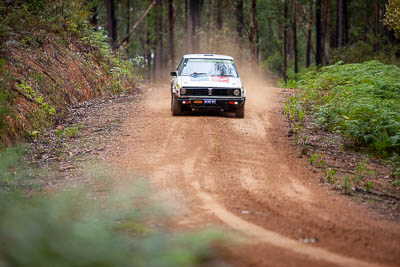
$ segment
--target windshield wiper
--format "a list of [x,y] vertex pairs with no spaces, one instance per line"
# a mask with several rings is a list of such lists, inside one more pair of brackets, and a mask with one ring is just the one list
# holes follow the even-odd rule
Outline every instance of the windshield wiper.
[[208,74],[206,73],[199,73],[195,72],[189,75],[191,76],[204,75]]
[[231,74],[226,74],[224,75],[219,75],[217,76],[224,77],[237,77],[235,75]]

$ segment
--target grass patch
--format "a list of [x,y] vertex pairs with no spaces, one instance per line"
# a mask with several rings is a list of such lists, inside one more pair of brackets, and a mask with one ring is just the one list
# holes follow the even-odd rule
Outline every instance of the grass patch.
[[291,119],[302,123],[304,119],[304,114],[311,115],[313,123],[319,128],[343,135],[353,147],[367,150],[376,156],[386,158],[390,158],[399,163],[400,141],[400,68],[394,65],[387,65],[374,60],[358,64],[345,64],[339,63],[323,68],[319,71],[313,71],[304,75],[296,84],[300,91],[296,96],[290,98],[286,105],[286,112]]

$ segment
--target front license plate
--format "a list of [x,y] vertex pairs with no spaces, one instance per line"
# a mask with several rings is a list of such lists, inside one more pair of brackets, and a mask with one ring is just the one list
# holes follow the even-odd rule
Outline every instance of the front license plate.
[[216,100],[214,99],[206,99],[205,101],[204,99],[204,104],[216,105],[214,104],[216,104]]

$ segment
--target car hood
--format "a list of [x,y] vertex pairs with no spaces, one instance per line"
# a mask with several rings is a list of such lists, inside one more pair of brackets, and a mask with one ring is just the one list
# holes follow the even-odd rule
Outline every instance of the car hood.
[[203,76],[199,75],[201,76],[182,76],[178,77],[177,82],[178,83],[180,87],[208,87],[219,88],[217,87],[226,88],[241,88],[242,84],[240,78],[229,77],[225,76]]

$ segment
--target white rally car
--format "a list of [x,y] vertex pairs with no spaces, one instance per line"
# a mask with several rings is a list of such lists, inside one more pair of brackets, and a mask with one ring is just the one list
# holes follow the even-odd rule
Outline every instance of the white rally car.
[[243,118],[245,113],[245,108],[246,92],[239,77],[233,57],[223,55],[207,54],[190,54],[184,56],[178,66],[176,71],[171,72],[172,79],[171,82],[171,108],[173,116],[180,115],[185,111],[191,111],[207,109],[215,109],[230,112],[235,112],[237,118]]

